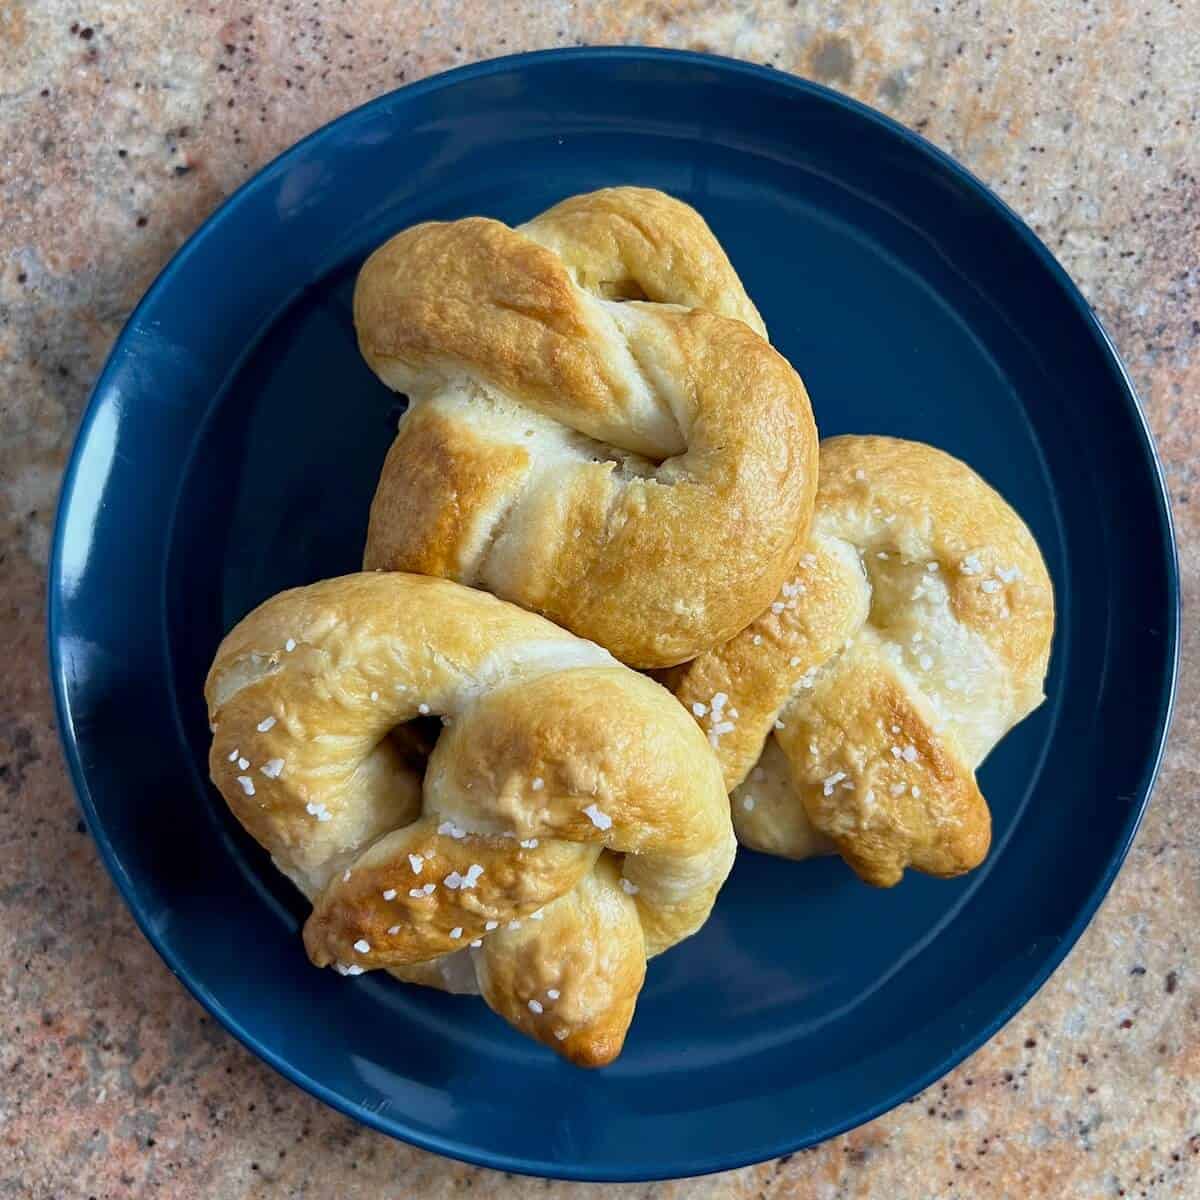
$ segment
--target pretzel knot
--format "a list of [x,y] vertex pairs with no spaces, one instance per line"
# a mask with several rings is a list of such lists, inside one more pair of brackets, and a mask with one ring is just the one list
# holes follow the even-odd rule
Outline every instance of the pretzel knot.
[[809,521],[816,478],[816,432],[805,388],[790,364],[767,344],[761,320],[708,227],[693,209],[656,191],[617,187],[567,200],[517,229],[483,218],[417,225],[395,236],[369,257],[358,278],[353,308],[360,349],[379,379],[411,400],[386,460],[371,511],[364,566],[444,576],[492,591],[605,646],[626,663],[647,668],[679,663],[735,634],[770,601],[790,568]]
[[990,815],[974,772],[1002,735],[1040,704],[1055,620],[1052,585],[1033,536],[1005,501],[964,464],[926,445],[880,437],[839,437],[822,442],[820,482],[808,545],[771,607],[737,637],[674,672],[669,682],[708,732],[732,794],[733,820],[740,840],[751,847],[795,858],[837,850],[864,880],[884,887],[898,882],[906,866],[944,877],[967,871],[984,859],[990,842]]
[[[644,976],[646,961],[701,927],[732,864],[735,844],[719,768],[701,732],[664,688],[616,662],[607,652],[507,603],[450,582],[398,573],[368,573],[330,580],[281,594],[248,615],[223,640],[205,687],[214,734],[211,775],[238,819],[314,903],[303,936],[311,961],[353,974],[377,968],[448,990],[478,992],[509,1023],[583,1065],[607,1064],[619,1053]],[[413,721],[427,716],[444,722],[421,777],[408,752]]]

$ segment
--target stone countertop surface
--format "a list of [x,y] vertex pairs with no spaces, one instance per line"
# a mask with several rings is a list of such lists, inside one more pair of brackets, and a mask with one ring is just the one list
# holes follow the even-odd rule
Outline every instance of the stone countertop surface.
[[[80,822],[56,741],[44,652],[44,581],[55,497],[78,418],[109,347],[137,299],[175,249],[221,199],[284,147],[342,112],[398,85],[464,62],[519,50],[586,43],[638,42],[722,52],[814,78],[876,105],[955,155],[1012,203],[1057,254],[1106,322],[1133,373],[1164,458],[1178,526],[1185,599],[1200,599],[1200,494],[1195,494],[1200,418],[1200,29],[1194,0],[890,0],[616,0],[610,5],[466,0],[248,3],[244,0],[0,0],[0,652],[8,670],[0,698],[0,1197],[444,1197],[468,1192],[519,1197],[598,1194],[599,1187],[528,1180],[470,1168],[386,1139],[324,1107],[262,1065],[202,1012],[136,931]],[[1200,629],[1185,621],[1179,707],[1156,795],[1128,860],[1102,910],[1058,973],[1012,1023],[946,1079],[890,1114],[816,1149],[722,1175],[655,1186],[610,1186],[605,1194],[752,1198],[1197,1197],[1200,1189],[1200,805]]]

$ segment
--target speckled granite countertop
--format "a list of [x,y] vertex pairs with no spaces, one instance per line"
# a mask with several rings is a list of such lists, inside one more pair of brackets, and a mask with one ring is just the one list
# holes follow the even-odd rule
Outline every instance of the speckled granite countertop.
[[[43,586],[54,499],[77,419],[110,344],[142,291],[184,237],[241,181],[298,137],[378,93],[457,63],[524,49],[581,43],[643,42],[724,52],[817,78],[882,108],[956,155],[1014,204],[1061,258],[1107,323],[1135,376],[1164,456],[1178,524],[1186,598],[1200,585],[1200,495],[1193,496],[1200,429],[1200,29],[1194,0],[1016,0],[1004,5],[950,0],[616,0],[611,5],[435,0],[421,6],[389,3],[90,0],[0,0],[0,655],[7,668],[0,706],[0,1197],[441,1197],[465,1192],[539,1197],[600,1191],[479,1171],[391,1142],[323,1107],[261,1065],[202,1013],[135,930],[79,821],[57,746],[44,663]],[[724,1175],[652,1187],[611,1187],[606,1194],[726,1197],[1194,1197],[1200,1194],[1200,968],[1200,628],[1186,622],[1179,710],[1156,796],[1129,860],[1102,911],[1057,975],[1010,1026],[945,1080],[897,1111],[818,1149]]]

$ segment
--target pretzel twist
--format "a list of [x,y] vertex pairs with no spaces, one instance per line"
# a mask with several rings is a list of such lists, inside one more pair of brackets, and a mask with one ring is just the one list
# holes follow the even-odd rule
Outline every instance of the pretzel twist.
[[[242,620],[221,643],[205,687],[214,733],[209,772],[239,821],[314,903],[303,936],[311,961],[350,973],[379,968],[447,990],[479,990],[491,1008],[519,1029],[585,1066],[610,1062],[620,1050],[644,976],[646,961],[700,928],[731,866],[735,845],[719,768],[701,733],[664,688],[616,662],[607,652],[507,603],[451,582],[396,573],[365,573],[317,583],[275,596]],[[421,778],[405,753],[404,724],[425,716],[445,722]]]
[[393,237],[369,257],[356,284],[354,310],[360,350],[381,381],[410,398],[372,503],[364,566],[444,576],[494,592],[599,643],[633,666],[654,667],[680,662],[732,636],[771,600],[786,575],[808,524],[816,478],[816,431],[800,377],[766,341],[762,322],[712,233],[693,209],[657,191],[617,187],[569,199],[517,229],[483,218],[417,225]]
[[1054,626],[1054,593],[1041,555],[1029,530],[1001,497],[964,464],[927,445],[881,437],[838,437],[822,442],[820,481],[808,545],[771,607],[734,639],[673,672],[668,682],[705,728],[721,762],[740,842],[794,859],[837,850],[866,881],[886,887],[899,881],[906,866],[939,876],[958,875],[982,862],[990,843],[990,815],[974,773],[1002,735],[1040,704]]

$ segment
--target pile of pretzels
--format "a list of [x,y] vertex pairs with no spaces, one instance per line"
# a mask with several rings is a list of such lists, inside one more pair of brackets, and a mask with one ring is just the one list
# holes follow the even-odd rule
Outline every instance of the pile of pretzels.
[[876,435],[819,439],[802,379],[776,349],[722,248],[698,212],[661,192],[622,186],[570,198],[516,229],[486,218],[424,223],[396,234],[365,261],[354,294],[359,350],[380,381],[408,398],[368,516],[363,571],[280,593],[246,616],[221,642],[207,680],[212,779],[239,821],[313,905],[302,935],[311,962],[351,975],[382,969],[407,982],[480,995],[508,1023],[579,1065],[603,1066],[620,1054],[650,959],[702,927],[742,846],[795,859],[835,852],[868,884],[895,885],[907,868],[947,877],[975,868],[989,851],[991,818],[974,773],[998,739],[1041,702],[1054,625],[1053,589],[1036,542],[1014,510],[966,465],[930,446]]

